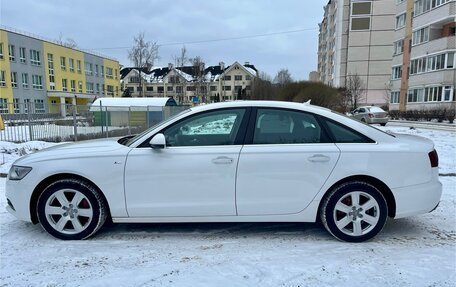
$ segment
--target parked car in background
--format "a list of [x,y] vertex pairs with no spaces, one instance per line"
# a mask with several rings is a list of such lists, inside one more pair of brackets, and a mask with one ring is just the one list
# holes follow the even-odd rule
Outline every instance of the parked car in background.
[[21,157],[11,167],[6,184],[7,210],[19,219],[40,224],[52,236],[68,240],[89,238],[109,219],[116,223],[193,222],[313,222],[320,220],[329,232],[338,239],[353,242],[367,241],[381,231],[388,217],[399,218],[429,212],[436,208],[440,200],[442,189],[438,176],[438,157],[432,141],[417,136],[386,133],[328,109],[301,103],[263,101],[235,101],[194,107],[134,137],[129,137],[63,144]]
[[389,120],[388,113],[381,108],[380,107],[372,106],[361,106],[363,107],[358,107],[358,108],[351,112],[350,116],[352,116],[357,119],[365,123],[370,124],[379,124],[383,126],[385,126]]

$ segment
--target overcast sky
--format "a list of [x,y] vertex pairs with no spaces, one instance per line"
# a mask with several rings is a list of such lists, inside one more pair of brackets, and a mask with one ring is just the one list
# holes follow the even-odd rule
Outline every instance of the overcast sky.
[[[228,65],[236,61],[241,63],[249,62],[272,77],[282,68],[288,68],[295,80],[306,80],[310,71],[316,70],[317,58],[318,24],[323,16],[323,6],[329,1],[325,0],[194,0],[161,0],[96,1],[20,0],[0,0],[0,24],[52,39],[71,38],[82,48],[92,50],[118,59],[123,66],[131,66],[127,53],[128,47],[132,46],[134,36],[141,32],[145,33],[146,40],[160,44],[158,66],[164,66],[173,61],[173,56],[178,55],[184,42],[190,57],[200,56],[206,61],[206,65],[215,65],[222,61]],[[258,36],[276,33],[275,35]],[[200,41],[204,43],[190,43]]]

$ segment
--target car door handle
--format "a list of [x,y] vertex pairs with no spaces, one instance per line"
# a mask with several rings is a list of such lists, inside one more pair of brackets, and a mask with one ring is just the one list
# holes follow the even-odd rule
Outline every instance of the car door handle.
[[320,154],[316,154],[312,156],[307,159],[311,162],[328,162],[330,159],[330,157]]
[[218,157],[214,159],[212,159],[212,163],[217,164],[229,164],[233,163],[233,158],[226,157],[224,156],[220,156],[222,157]]

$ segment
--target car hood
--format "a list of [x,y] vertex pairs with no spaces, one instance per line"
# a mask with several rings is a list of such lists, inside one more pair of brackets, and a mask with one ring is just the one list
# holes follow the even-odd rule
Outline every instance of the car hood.
[[118,143],[118,138],[112,138],[108,139],[104,139],[92,140],[74,143],[65,143],[56,145],[24,156],[18,159],[14,164],[21,165],[26,165],[31,163],[38,162],[62,159],[86,158],[91,157],[97,157],[116,156],[125,154],[126,155],[131,148],[125,146]]

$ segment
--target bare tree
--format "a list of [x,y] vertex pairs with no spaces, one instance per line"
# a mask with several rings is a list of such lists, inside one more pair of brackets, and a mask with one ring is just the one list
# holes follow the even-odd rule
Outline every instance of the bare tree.
[[176,67],[182,67],[186,65],[189,60],[187,56],[187,50],[185,46],[184,45],[181,49],[180,54],[173,57],[175,64]]
[[292,82],[293,81],[291,75],[288,70],[289,69],[284,69],[279,70],[277,74],[274,79],[274,83],[280,85],[278,86],[282,86]]
[[128,52],[128,57],[133,64],[139,71],[139,96],[142,97],[143,93],[142,75],[143,70],[149,71],[153,66],[155,62],[158,58],[158,51],[159,47],[157,43],[155,42],[146,41],[145,38],[144,33],[139,33],[134,39],[134,45]]
[[190,59],[193,69],[194,84],[196,91],[195,91],[198,96],[199,93],[202,97],[202,101],[207,103],[207,85],[204,70],[205,72],[205,63],[202,57],[198,56],[197,57]]
[[343,94],[343,99],[345,106],[350,108],[350,110],[354,110],[358,107],[358,103],[364,99],[365,95],[365,86],[362,80],[359,76],[358,74],[351,74],[347,77],[345,90]]
[[58,38],[57,43],[63,46],[70,48],[77,48],[78,46],[75,40],[71,38],[66,38],[65,40],[62,33],[59,34],[59,40]]
[[252,91],[251,98],[255,100],[269,100],[276,99],[277,93],[277,88],[274,87],[272,83],[272,77],[267,74],[263,72],[260,72],[259,77],[254,79],[254,81],[252,87]]

